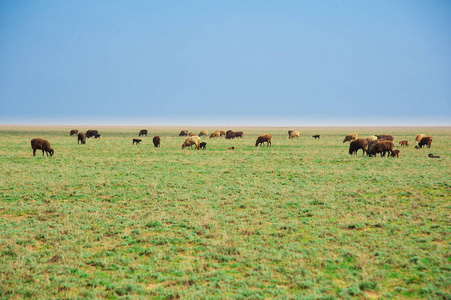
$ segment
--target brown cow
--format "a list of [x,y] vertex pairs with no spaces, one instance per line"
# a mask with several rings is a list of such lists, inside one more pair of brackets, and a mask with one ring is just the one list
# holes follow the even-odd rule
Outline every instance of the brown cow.
[[47,155],[53,156],[54,152],[54,151],[51,147],[49,142],[47,140],[36,138],[38,139],[32,139],[31,141],[31,145],[33,152],[33,156],[35,156],[36,152],[37,149],[42,150],[42,153],[44,157],[44,151]]
[[350,143],[349,152],[350,155],[354,154],[357,155],[358,150],[361,149],[362,149],[363,153],[362,155],[364,155],[367,150],[368,143],[366,139],[362,138],[355,140]]
[[404,141],[400,141],[399,144],[402,146],[407,146],[408,148],[409,144],[408,146],[408,141],[406,140],[402,140]]
[[77,135],[78,134],[78,130],[71,130],[70,132],[70,136]]
[[153,143],[155,147],[160,147],[160,140],[161,140],[159,136],[154,136],[153,139]]
[[420,142],[419,141],[418,147],[421,148],[426,145],[429,149],[431,146],[433,138],[429,136],[425,136],[427,137],[423,137]]
[[140,129],[139,136],[145,136],[143,135],[147,136],[148,132],[148,130],[144,129],[142,129],[141,131]]
[[390,156],[391,157],[399,157],[400,150],[393,150]]
[[272,136],[269,134],[264,134],[266,135],[261,135],[257,138],[255,146],[259,146],[258,145],[262,146],[265,142],[267,143],[267,147],[270,146],[272,147],[272,143],[271,142]]
[[352,134],[348,134],[343,141],[343,143],[357,139],[358,135],[359,134],[354,133]]
[[85,144],[86,142],[86,134],[82,132],[81,132],[79,133],[78,134],[78,140],[77,144],[79,144],[81,141],[81,144]]

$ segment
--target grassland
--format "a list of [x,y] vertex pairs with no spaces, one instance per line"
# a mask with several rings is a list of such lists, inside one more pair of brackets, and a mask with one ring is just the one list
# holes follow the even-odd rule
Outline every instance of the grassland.
[[[181,128],[148,128],[150,133],[139,146],[131,145],[140,128],[99,128],[102,139],[88,139],[87,145],[77,145],[75,137],[69,137],[69,128],[43,127],[2,127],[0,131],[0,298],[94,298],[227,299],[323,299],[350,298],[393,299],[414,298],[451,299],[451,240],[450,199],[451,177],[450,166],[451,128],[301,128],[300,140],[288,140],[285,128],[241,128],[246,136],[242,140],[204,139],[208,143],[206,151],[181,150],[184,138],[176,136]],[[361,134],[393,134],[396,142],[405,139],[413,143],[416,134],[425,133],[434,137],[432,149],[401,148],[400,158],[349,156],[347,144],[342,143],[344,135],[352,131]],[[48,139],[55,150],[55,157],[32,156],[30,140],[37,137]],[[273,134],[273,147],[254,147],[256,136],[263,133]],[[162,137],[161,148],[154,148],[150,140],[155,133]],[[439,154],[442,159],[428,159],[427,153]],[[194,132],[214,128],[189,128]],[[321,134],[321,140],[311,138],[312,134]],[[236,151],[225,150],[232,145],[237,147]]]

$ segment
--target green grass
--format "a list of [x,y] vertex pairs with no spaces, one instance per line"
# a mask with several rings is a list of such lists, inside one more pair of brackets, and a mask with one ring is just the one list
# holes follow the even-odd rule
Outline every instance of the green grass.
[[[450,299],[451,273],[450,166],[451,128],[301,128],[300,140],[288,140],[287,128],[241,128],[244,132],[243,140],[207,139],[207,151],[181,150],[184,138],[178,136],[179,128],[149,128],[149,136],[139,145],[132,145],[132,138],[137,138],[139,128],[97,128],[103,137],[98,140],[88,139],[86,145],[77,145],[76,137],[69,137],[69,128],[45,127],[2,127],[0,131],[0,298],[119,298],[125,296],[162,299],[225,299],[265,298],[298,299],[374,298],[387,299],[411,298]],[[395,135],[395,144],[405,139],[412,143],[409,148],[394,147],[401,150],[400,158],[349,156],[347,143],[342,143],[344,135],[355,131],[361,136],[377,133]],[[32,156],[30,140],[37,137],[49,140],[55,151],[54,157]],[[414,138],[420,132],[435,137],[431,149],[414,150]],[[273,147],[254,147],[256,136],[265,133],[273,134]],[[161,149],[154,148],[151,141],[154,134],[162,136]],[[428,159],[427,153],[439,154],[442,159]],[[321,134],[321,140],[311,138],[312,134]],[[190,128],[196,133],[205,128]],[[234,145],[235,151],[226,149]]]

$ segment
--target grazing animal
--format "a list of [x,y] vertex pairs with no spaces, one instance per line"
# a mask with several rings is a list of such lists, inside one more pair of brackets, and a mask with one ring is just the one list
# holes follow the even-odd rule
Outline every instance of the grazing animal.
[[289,139],[291,139],[297,137],[299,140],[300,134],[300,132],[298,131],[292,131],[290,134]]
[[431,146],[433,138],[429,136],[425,136],[427,137],[423,137],[420,142],[419,141],[418,147],[421,148],[426,145],[429,149]]
[[391,135],[376,135],[377,139],[380,140],[386,140],[393,141],[394,139],[395,138]]
[[213,132],[210,136],[210,138],[220,137],[220,131],[217,131]]
[[374,155],[375,157],[379,152],[381,155],[383,158],[388,151],[389,156],[393,151],[394,146],[392,141],[384,140],[380,141],[380,140],[377,141],[375,141],[370,144],[371,147],[368,147],[367,153],[370,157]]
[[390,156],[391,157],[399,157],[400,150],[393,150]]
[[221,130],[220,133],[220,135],[221,137],[226,135],[226,131],[225,130]]
[[357,155],[358,150],[361,149],[362,149],[363,153],[362,155],[364,155],[367,150],[368,143],[366,139],[362,138],[361,138],[351,142],[349,148],[349,153],[350,155],[354,154]]
[[289,138],[290,136],[293,131],[294,130],[288,130],[288,134]]
[[199,133],[199,137],[202,136],[207,136],[208,135],[208,131],[204,130],[203,130]]
[[98,135],[98,130],[88,130],[86,133],[86,137],[89,138],[93,137],[94,136]]
[[33,156],[35,156],[36,152],[37,149],[42,150],[42,153],[44,157],[44,151],[47,155],[53,156],[54,152],[54,151],[51,147],[49,141],[42,139],[36,138],[38,139],[32,139],[31,141],[31,145],[33,152]]
[[366,136],[368,137],[363,138],[367,140],[367,141],[369,145],[370,143],[377,140],[377,137],[375,136]]
[[431,153],[427,156],[430,158],[440,158],[440,156],[435,156]]
[[422,137],[423,138],[427,136],[424,134],[418,134],[415,140],[416,141],[418,142],[421,141]]
[[406,140],[402,140],[404,141],[400,141],[399,144],[402,146],[407,146],[408,148],[409,144],[408,146],[408,141]]
[[320,139],[320,135],[313,135],[312,137],[316,139]]
[[239,131],[235,132],[236,138],[239,138],[237,137],[242,138],[244,133],[242,131]]
[[420,147],[419,146],[415,146],[415,149],[420,149]]
[[141,131],[140,129],[139,136],[145,136],[143,135],[147,136],[148,132],[148,130],[144,129],[142,129]]
[[343,143],[357,139],[358,135],[359,134],[354,133],[352,134],[348,134],[343,141]]
[[79,133],[78,134],[78,140],[77,144],[79,144],[81,141],[81,144],[85,144],[86,142],[86,134],[82,132],[81,132]]
[[260,144],[261,147],[265,142],[267,143],[267,147],[270,146],[272,147],[272,143],[271,142],[272,136],[269,134],[264,134],[266,135],[261,135],[257,138],[255,146],[258,146]]
[[190,136],[196,136],[194,133],[190,132],[189,135]]
[[206,147],[207,143],[206,142],[202,142],[201,144],[200,142],[200,147],[201,149],[206,150]]
[[188,145],[191,149],[194,144],[196,150],[199,150],[200,148],[200,138],[196,136],[190,136],[192,137],[188,137],[182,145],[182,149],[185,149]]
[[95,134],[97,135],[94,135],[95,140],[96,139],[101,137],[101,135],[99,134]]
[[136,144],[134,143],[139,144],[140,144],[141,141],[142,143],[142,139],[133,139],[133,140],[132,144]]
[[154,135],[153,140],[154,147],[160,147],[160,140],[161,140],[159,136],[155,136]]
[[231,146],[233,147],[228,148],[228,150],[235,150],[235,146]]
[[180,136],[188,136],[188,130],[182,130],[179,135]]
[[78,134],[78,130],[71,130],[70,132],[70,136],[77,135]]
[[230,130],[226,132],[226,137],[224,138],[228,139],[232,139],[236,138],[236,133]]

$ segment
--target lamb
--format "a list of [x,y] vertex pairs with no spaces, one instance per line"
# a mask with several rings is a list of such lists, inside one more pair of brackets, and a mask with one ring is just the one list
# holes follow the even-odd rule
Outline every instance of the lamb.
[[199,137],[202,136],[207,136],[208,135],[208,131],[204,130],[203,130],[199,133]]
[[78,134],[78,140],[77,144],[79,144],[81,141],[81,144],[85,144],[86,142],[86,134],[82,132],[81,132],[79,133]]
[[392,135],[376,135],[377,139],[383,141],[381,140],[386,140],[393,141],[394,139]]
[[358,136],[358,134],[354,133],[352,134],[348,134],[343,141],[343,143],[354,140],[356,140]]
[[242,138],[244,133],[241,131],[238,131],[236,132],[235,133],[237,139],[239,137]]
[[400,150],[393,150],[390,156],[391,157],[399,157]]
[[77,135],[78,134],[78,130],[74,130],[76,129],[70,131],[70,136]]
[[440,156],[435,156],[431,153],[427,156],[430,158],[440,158]]
[[160,140],[161,140],[159,136],[155,136],[154,135],[153,140],[154,147],[160,147]]
[[431,146],[433,138],[429,136],[425,136],[427,137],[423,137],[420,142],[419,141],[418,147],[421,148],[426,145],[429,149]]
[[289,139],[291,139],[297,137],[299,140],[300,134],[300,132],[298,131],[292,131],[290,134]]
[[361,138],[356,140],[355,140],[350,143],[349,152],[350,156],[351,155],[355,153],[357,155],[358,150],[361,149],[362,149],[363,153],[362,155],[364,155],[367,150],[368,142],[365,138]]
[[320,135],[313,135],[312,137],[316,139],[320,139]]
[[207,143],[206,142],[202,142],[201,144],[200,142],[200,147],[201,149],[206,150],[206,147]]
[[235,146],[231,146],[233,147],[228,148],[228,150],[235,150]]
[[199,150],[200,148],[200,138],[196,136],[190,136],[192,137],[188,137],[182,145],[182,149],[185,149],[188,145],[191,149],[194,144],[196,150]]
[[408,141],[406,140],[402,140],[404,141],[400,141],[399,144],[402,146],[407,146],[408,148],[409,144],[408,146]]
[[179,135],[180,136],[188,136],[188,130],[182,130]]
[[139,136],[144,136],[144,134],[147,138],[148,130],[144,129],[142,129],[141,131],[140,129]]
[[133,139],[133,140],[132,144],[136,144],[135,143],[139,145],[140,143],[141,141],[142,143],[142,139]]
[[375,157],[379,152],[381,155],[381,157],[384,157],[386,153],[390,154],[393,150],[393,146],[394,146],[392,141],[384,140],[381,141],[379,140],[377,141],[372,142],[368,148],[367,153],[370,157],[374,155]]
[[31,145],[33,152],[33,156],[35,156],[36,152],[37,149],[42,150],[42,153],[44,157],[44,151],[47,155],[53,156],[54,152],[54,151],[51,147],[49,141],[42,139],[37,138],[31,140]]
[[213,132],[210,136],[210,138],[220,137],[220,131],[217,131]]
[[418,134],[415,140],[415,141],[420,142],[422,138],[426,137],[426,135],[424,134]]
[[272,143],[271,142],[272,136],[269,134],[264,134],[266,135],[261,135],[257,138],[255,146],[258,146],[260,143],[260,146],[264,143],[266,142],[267,143],[267,147],[270,146],[272,147]]

